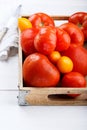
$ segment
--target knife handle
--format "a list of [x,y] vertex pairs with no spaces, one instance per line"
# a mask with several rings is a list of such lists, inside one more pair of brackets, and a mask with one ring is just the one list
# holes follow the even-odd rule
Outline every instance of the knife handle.
[[1,41],[7,32],[8,30],[8,28],[7,27],[3,28],[0,32],[0,43]]

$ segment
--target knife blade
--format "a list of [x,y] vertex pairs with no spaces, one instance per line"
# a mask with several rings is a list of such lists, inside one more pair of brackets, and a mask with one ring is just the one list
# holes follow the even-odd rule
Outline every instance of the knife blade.
[[14,23],[20,15],[20,13],[22,5],[19,5],[15,11],[13,15],[14,16],[10,16],[12,17],[10,18],[5,26],[6,27],[2,27],[4,28],[0,31],[0,42],[1,42],[3,38],[9,29]]

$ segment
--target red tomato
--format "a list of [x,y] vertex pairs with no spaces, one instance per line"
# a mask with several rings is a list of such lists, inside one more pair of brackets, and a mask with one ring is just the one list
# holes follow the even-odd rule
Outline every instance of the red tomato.
[[56,46],[56,31],[54,27],[45,26],[45,27],[40,28],[40,29],[34,40],[34,45],[37,51],[43,54],[48,55],[53,51],[55,50]]
[[71,41],[70,37],[68,33],[62,29],[58,28],[56,28],[57,33],[56,31],[57,38],[56,49],[58,51],[63,51],[68,49],[70,45],[70,41]]
[[32,28],[24,30],[21,34],[21,43],[22,49],[26,55],[28,55],[34,52],[35,52],[34,41],[34,39],[38,31],[38,30],[34,28]]
[[45,55],[38,53],[32,53],[34,54],[30,54],[25,60],[23,64],[23,75],[24,81],[27,86],[42,87],[55,87],[58,83],[60,79],[60,73],[56,67],[51,63]]
[[71,44],[69,48],[65,51],[62,52],[62,55],[70,57],[73,62],[74,66],[73,67],[73,71],[76,71],[84,75],[85,77],[87,74],[87,50],[82,46],[77,46],[73,44]]
[[72,44],[76,44],[76,45],[80,46],[84,44],[84,37],[83,33],[75,24],[71,23],[65,23],[63,24],[59,27],[63,29],[70,35],[71,41]]
[[38,13],[34,14],[29,17],[29,21],[31,22],[33,27],[37,27],[50,26],[54,26],[55,24],[54,25],[54,20],[48,15],[44,13]]
[[[83,75],[77,72],[71,72],[66,74],[65,74],[63,78],[62,79],[61,83],[62,87],[67,87],[70,88],[68,87],[73,88],[85,88],[86,86],[86,81]],[[78,94],[67,94],[72,97],[76,97],[80,95]]]
[[83,31],[85,39],[86,42],[87,40],[87,13],[85,12],[77,12],[73,14],[69,17],[69,22],[71,22],[75,24]]

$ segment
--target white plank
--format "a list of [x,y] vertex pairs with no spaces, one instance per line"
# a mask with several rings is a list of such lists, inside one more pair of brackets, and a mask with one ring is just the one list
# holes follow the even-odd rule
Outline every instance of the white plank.
[[87,130],[87,107],[85,106],[80,106],[76,107],[72,106],[59,106],[61,107],[53,106],[34,106],[30,106],[24,107],[18,106],[17,98],[18,92],[16,91],[0,91],[0,127],[1,130],[16,130],[14,129],[25,130],[29,129],[32,130],[54,130],[52,129],[59,130],[57,129],[64,130],[64,129],[71,130],[76,129],[83,130]]
[[8,61],[2,61],[4,62],[0,61],[0,90],[3,89],[3,90],[8,89],[17,89],[18,83],[18,55],[17,55],[13,57],[10,57]]

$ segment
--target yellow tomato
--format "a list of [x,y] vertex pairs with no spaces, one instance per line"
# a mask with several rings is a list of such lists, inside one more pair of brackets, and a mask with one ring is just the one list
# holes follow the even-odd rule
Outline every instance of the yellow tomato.
[[57,64],[57,66],[61,73],[67,73],[72,71],[73,67],[73,63],[71,59],[69,57],[65,56],[61,56],[58,61]]
[[54,51],[48,56],[52,63],[56,64],[59,59],[61,56],[61,55],[58,51]]
[[22,31],[28,28],[32,28],[32,25],[30,21],[26,18],[18,18],[18,26],[21,31]]

